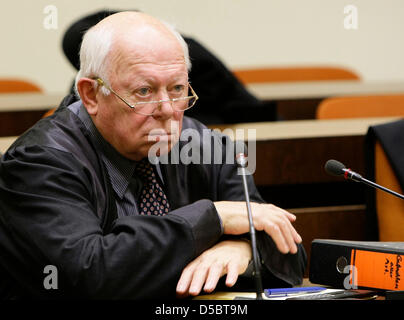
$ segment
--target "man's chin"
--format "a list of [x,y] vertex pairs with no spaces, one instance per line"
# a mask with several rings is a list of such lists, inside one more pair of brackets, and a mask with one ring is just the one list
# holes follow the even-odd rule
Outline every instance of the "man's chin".
[[151,158],[160,157],[166,155],[170,152],[176,141],[171,140],[171,138],[169,139],[163,139],[153,144],[148,151],[147,157],[148,155],[149,159]]

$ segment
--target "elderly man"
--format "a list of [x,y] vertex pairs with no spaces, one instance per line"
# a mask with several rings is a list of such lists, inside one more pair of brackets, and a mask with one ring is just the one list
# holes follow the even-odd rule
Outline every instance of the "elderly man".
[[[213,160],[216,143],[212,143],[211,164],[149,163],[150,150],[158,143],[155,156],[163,156],[186,146],[179,138],[182,129],[191,129],[201,134],[205,127],[198,122],[183,116],[184,111],[193,106],[197,97],[188,81],[189,58],[186,45],[180,35],[167,25],[143,13],[121,12],[108,17],[89,30],[84,37],[80,53],[81,67],[76,79],[76,86],[81,100],[72,104],[66,98],[53,116],[42,120],[18,139],[2,158],[0,168],[0,261],[2,292],[9,297],[68,298],[155,298],[193,295],[214,290],[223,275],[226,285],[233,286],[240,275],[245,275],[251,259],[251,249],[245,235],[249,230],[240,177],[234,164],[217,164]],[[264,277],[270,284],[294,285],[301,281],[306,259],[300,237],[291,224],[296,218],[286,211],[263,202],[249,176],[255,227],[258,231],[258,247],[263,266]],[[57,270],[57,284],[46,285],[47,270]],[[218,134],[212,134],[211,139],[223,146],[231,142]]]

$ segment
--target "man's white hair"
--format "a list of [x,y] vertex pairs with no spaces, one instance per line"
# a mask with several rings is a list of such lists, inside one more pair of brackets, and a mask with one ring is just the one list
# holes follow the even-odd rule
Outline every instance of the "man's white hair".
[[[101,77],[109,86],[108,65],[107,56],[111,49],[114,33],[112,29],[105,26],[97,26],[97,28],[93,27],[86,32],[83,38],[80,50],[80,69],[77,74],[75,80],[75,91],[77,96],[79,97],[77,86],[78,81],[82,78],[92,78]],[[183,50],[184,58],[188,71],[191,71],[191,64],[188,47],[185,41],[179,32],[169,23],[161,21],[179,42]],[[100,90],[105,95],[109,95],[110,91],[104,85]],[[95,81],[93,86],[97,87],[98,83]]]

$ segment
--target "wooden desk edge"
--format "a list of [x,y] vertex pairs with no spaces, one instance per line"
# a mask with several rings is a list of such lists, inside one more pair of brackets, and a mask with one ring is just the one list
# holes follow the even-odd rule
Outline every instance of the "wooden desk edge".
[[13,136],[11,137],[0,137],[0,153],[5,153],[7,150],[18,137],[17,136]]
[[[230,292],[218,291],[220,292],[216,292],[209,294],[203,294],[198,296],[193,299],[196,300],[233,300],[237,297],[250,298],[254,299],[256,297],[256,293],[254,292],[234,292],[228,291]],[[302,284],[294,287],[310,287],[315,286],[326,287],[322,285],[312,284],[308,278],[304,278]]]
[[274,122],[261,122],[249,123],[231,124],[209,125],[208,127],[213,130],[217,129],[224,134],[228,135],[231,139],[242,140],[251,140],[255,138],[256,141],[275,140],[326,137],[366,135],[369,126],[395,121],[403,118],[400,117],[375,117],[373,118],[335,119],[319,120],[315,119],[311,120],[294,120]]

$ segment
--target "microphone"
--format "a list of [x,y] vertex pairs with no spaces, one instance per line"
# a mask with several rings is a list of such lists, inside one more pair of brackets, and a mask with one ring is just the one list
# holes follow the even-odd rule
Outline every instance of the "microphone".
[[351,170],[346,168],[344,164],[336,160],[331,159],[326,162],[325,167],[325,171],[329,174],[335,176],[339,176],[343,175],[345,179],[349,179],[354,181],[363,183],[370,186],[381,190],[391,194],[401,199],[404,199],[404,195],[402,195],[396,192],[384,187],[364,178],[359,174]]
[[362,179],[363,181],[363,177],[359,174],[351,170],[346,168],[345,165],[340,162],[336,160],[331,159],[326,162],[325,167],[326,172],[330,174],[331,175],[337,176],[344,175],[345,180],[346,179],[350,179],[356,182],[361,182]]
[[253,273],[255,281],[256,293],[256,300],[262,300],[262,294],[263,292],[261,275],[259,258],[258,257],[258,252],[257,248],[255,230],[253,222],[251,207],[245,169],[248,161],[246,156],[242,153],[236,154],[236,161],[241,171],[247,209],[249,224],[249,231],[251,239],[251,245],[253,260],[254,273]]

